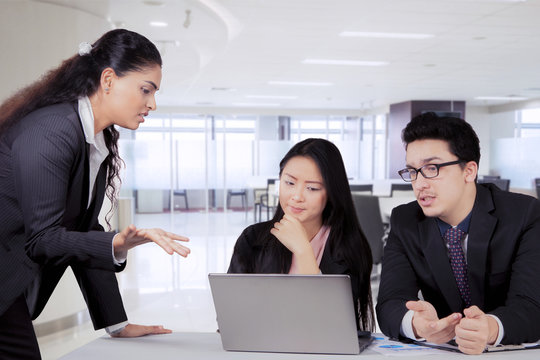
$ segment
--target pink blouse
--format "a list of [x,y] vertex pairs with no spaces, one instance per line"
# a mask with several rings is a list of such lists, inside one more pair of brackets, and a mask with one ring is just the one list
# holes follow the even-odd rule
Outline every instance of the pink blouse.
[[[324,252],[325,245],[329,235],[330,227],[323,225],[317,234],[313,238],[310,242],[312,248],[318,265],[320,265],[321,260]],[[293,254],[291,266],[288,274],[298,274],[297,263],[297,257]]]

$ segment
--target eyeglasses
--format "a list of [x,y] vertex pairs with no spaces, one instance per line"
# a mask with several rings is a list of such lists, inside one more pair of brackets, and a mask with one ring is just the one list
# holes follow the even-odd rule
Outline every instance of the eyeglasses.
[[406,168],[399,171],[398,172],[402,179],[407,182],[411,182],[417,179],[419,173],[421,173],[424,178],[433,178],[439,176],[439,169],[442,167],[463,163],[466,161],[460,160],[453,161],[439,164],[427,164],[417,169],[411,168]]

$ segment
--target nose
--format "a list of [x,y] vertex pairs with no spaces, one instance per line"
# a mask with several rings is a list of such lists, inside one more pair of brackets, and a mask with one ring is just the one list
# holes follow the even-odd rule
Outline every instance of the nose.
[[151,96],[148,101],[147,106],[149,109],[150,110],[156,110],[157,107],[155,99],[155,96]]
[[419,172],[418,171],[416,180],[412,181],[412,185],[415,190],[421,190],[427,188],[429,184],[428,183],[428,182],[421,172]]
[[296,201],[303,201],[303,194],[301,189],[297,189],[294,193],[292,198]]

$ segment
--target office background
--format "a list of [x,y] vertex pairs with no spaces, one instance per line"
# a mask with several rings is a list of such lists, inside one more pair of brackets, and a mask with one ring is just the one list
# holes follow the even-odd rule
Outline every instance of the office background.
[[[171,0],[153,1],[131,0],[0,0],[1,100],[75,53],[80,42],[94,40],[113,27],[124,27],[142,33],[157,44],[164,59],[162,87],[157,97],[158,107],[137,131],[121,130],[120,150],[126,163],[119,212],[112,225],[116,228],[130,222],[142,227],[163,227],[191,237],[193,254],[187,259],[171,259],[148,245],[131,252],[127,271],[118,276],[130,318],[136,322],[162,323],[176,330],[213,331],[215,319],[205,274],[225,271],[236,239],[244,227],[258,220],[256,188],[265,192],[267,180],[277,176],[279,160],[292,144],[307,137],[324,137],[336,143],[343,154],[351,184],[374,184],[372,193],[388,199],[392,183],[398,182],[392,165],[405,156],[393,144],[404,120],[394,109],[424,103],[422,110],[459,111],[473,126],[480,137],[482,154],[480,175],[508,178],[510,190],[536,195],[534,179],[540,177],[540,141],[540,49],[538,45],[540,0]],[[91,330],[83,301],[69,272],[41,317],[35,321],[45,358],[53,358],[103,333]],[[174,316],[143,310],[147,305],[161,302]]]

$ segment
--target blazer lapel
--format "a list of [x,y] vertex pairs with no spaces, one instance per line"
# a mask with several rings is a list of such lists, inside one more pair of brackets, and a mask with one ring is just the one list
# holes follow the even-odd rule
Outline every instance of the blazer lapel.
[[467,264],[472,303],[483,309],[484,303],[486,266],[488,247],[497,223],[497,219],[490,214],[494,206],[489,190],[481,186],[477,186],[477,195],[474,207],[472,212],[467,249]]
[[419,232],[421,248],[423,249],[424,255],[436,283],[439,288],[452,312],[462,312],[462,301],[450,264],[446,246],[440,234],[438,227],[434,218],[425,218],[419,225]]

